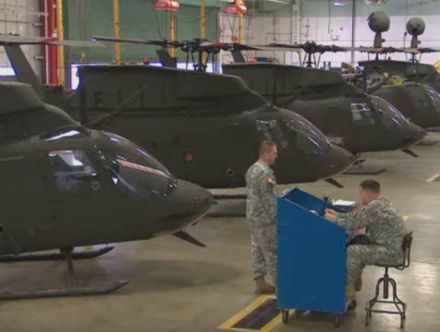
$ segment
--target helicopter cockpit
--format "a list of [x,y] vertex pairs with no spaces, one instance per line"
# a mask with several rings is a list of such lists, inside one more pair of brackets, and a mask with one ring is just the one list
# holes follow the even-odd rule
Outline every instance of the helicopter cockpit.
[[278,119],[264,120],[260,119],[256,121],[257,129],[258,131],[268,138],[281,142],[281,148],[286,148],[291,140],[295,138],[296,145],[302,152],[307,153],[312,152],[316,154],[322,154],[327,153],[331,146],[331,144],[325,135],[324,135],[306,119],[293,112],[287,111],[283,111],[283,116]]
[[[79,192],[86,186],[97,191],[103,178],[99,173],[99,166],[92,164],[98,159],[109,173],[114,186],[123,193],[138,199],[149,198],[153,195],[166,196],[177,188],[177,181],[164,166],[145,151],[123,137],[107,132],[95,132],[82,127],[63,127],[51,133],[39,136],[43,140],[49,142],[65,139],[87,139],[94,135],[98,136],[93,149],[89,147],[82,148],[80,143],[76,149],[61,149],[51,150],[48,155],[49,163],[54,175],[55,185],[59,191],[72,193]],[[97,156],[92,155],[95,152]]]
[[409,121],[391,104],[380,97],[376,96],[371,96],[372,103],[375,108],[380,114],[384,124],[389,128],[394,127],[403,127],[411,125]]
[[108,139],[107,147],[100,149],[99,153],[106,169],[110,172],[113,182],[119,189],[132,196],[139,198],[150,197],[152,193],[156,195],[166,196],[177,188],[177,181],[166,168],[144,150],[122,137],[112,133],[104,132],[103,136]]

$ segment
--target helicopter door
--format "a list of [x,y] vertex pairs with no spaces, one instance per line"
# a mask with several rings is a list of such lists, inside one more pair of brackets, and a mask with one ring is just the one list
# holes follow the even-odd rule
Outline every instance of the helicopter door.
[[85,151],[77,149],[70,150],[53,150],[48,153],[48,169],[50,181],[51,201],[53,217],[62,227],[65,246],[76,243],[93,242],[105,241],[99,237],[104,236],[106,222],[111,218],[112,210],[112,203],[106,195],[111,191],[106,190],[106,182],[102,182],[97,169],[88,156]]
[[47,199],[45,182],[43,175],[44,166],[40,155],[36,152],[31,152],[32,156],[21,152],[17,148],[17,152],[4,154],[0,154],[0,207],[0,254],[7,254],[18,253],[23,250],[31,250],[42,246],[53,241],[52,233],[54,229],[54,225],[51,218],[49,203]]

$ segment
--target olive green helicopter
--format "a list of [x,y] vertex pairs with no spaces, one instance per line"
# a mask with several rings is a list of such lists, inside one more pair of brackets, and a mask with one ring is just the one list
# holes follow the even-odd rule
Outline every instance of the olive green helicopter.
[[[68,285],[58,288],[15,291],[9,290],[0,290],[0,300],[64,296],[97,295],[110,293],[126,285],[126,281],[97,282],[79,286],[75,281],[73,260],[101,256],[114,248],[108,246],[95,251],[77,252],[74,248],[98,244],[105,244],[149,239],[170,234],[199,246],[204,245],[185,232],[184,227],[197,223],[207,212],[213,201],[211,194],[201,187],[176,178],[160,163],[147,152],[127,139],[113,133],[90,129],[80,124],[59,108],[43,102],[29,85],[15,82],[0,82],[0,199],[2,203],[0,226],[0,262],[63,260],[67,262],[70,277]],[[60,253],[34,253],[59,248]]]

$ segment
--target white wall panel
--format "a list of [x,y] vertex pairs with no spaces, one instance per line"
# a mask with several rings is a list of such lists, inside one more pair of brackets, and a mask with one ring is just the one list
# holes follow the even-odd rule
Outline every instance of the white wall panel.
[[[40,27],[35,24],[42,20],[40,9],[40,0],[0,0],[0,34],[17,34],[25,36],[40,36]],[[23,46],[23,50],[28,58],[37,74],[41,76],[41,60],[35,60],[35,57],[41,55],[41,47],[37,46]],[[10,68],[10,64],[5,53],[4,49],[0,46],[0,75],[4,70],[6,68]]]

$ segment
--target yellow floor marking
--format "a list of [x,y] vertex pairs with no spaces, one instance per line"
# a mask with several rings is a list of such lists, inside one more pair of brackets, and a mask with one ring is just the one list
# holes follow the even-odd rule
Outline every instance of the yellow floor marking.
[[263,295],[258,297],[250,304],[217,328],[224,330],[240,331],[247,332],[252,331],[269,332],[281,322],[281,314],[279,314],[261,329],[259,330],[235,328],[232,327],[246,316],[252,312],[267,300],[270,299],[275,299],[275,296],[271,295]]
[[260,328],[260,332],[269,332],[281,323],[282,320],[281,315],[282,314],[278,314],[276,317],[265,326],[261,329]]
[[426,182],[433,182],[437,180],[440,176],[440,173],[436,173],[438,174],[434,174],[433,176],[426,180]]

